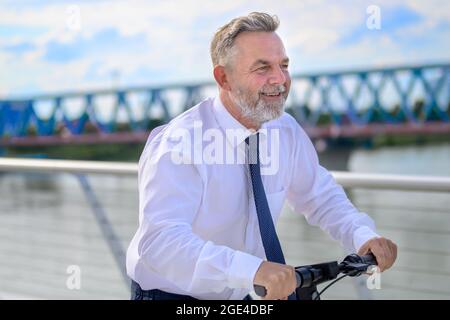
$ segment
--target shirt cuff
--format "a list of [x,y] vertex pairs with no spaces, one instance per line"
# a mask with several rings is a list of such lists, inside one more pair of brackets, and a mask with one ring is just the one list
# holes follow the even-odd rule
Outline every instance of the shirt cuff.
[[355,250],[355,252],[358,252],[361,247],[369,240],[373,238],[380,237],[379,235],[370,228],[366,226],[365,226],[358,228],[354,233],[353,238],[353,242]]
[[245,288],[253,291],[253,283],[255,275],[260,266],[263,261],[261,258],[251,255],[241,251],[235,251],[229,271],[228,275],[228,279],[229,287],[234,288]]

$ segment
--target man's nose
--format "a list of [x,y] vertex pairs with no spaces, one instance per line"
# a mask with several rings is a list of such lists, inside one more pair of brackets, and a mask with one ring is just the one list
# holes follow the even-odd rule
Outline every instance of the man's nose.
[[281,67],[278,66],[278,67],[272,69],[273,71],[270,76],[269,80],[269,84],[275,85],[276,84],[283,84],[285,83],[287,78],[284,72]]

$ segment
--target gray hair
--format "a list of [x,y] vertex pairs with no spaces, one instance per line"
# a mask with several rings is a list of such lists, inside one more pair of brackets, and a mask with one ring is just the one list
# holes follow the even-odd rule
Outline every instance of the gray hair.
[[253,12],[245,16],[239,17],[232,20],[230,22],[218,29],[212,40],[210,50],[213,66],[220,65],[226,66],[229,62],[229,59],[232,54],[232,51],[236,37],[241,33],[246,31],[253,32],[275,32],[279,25],[279,18],[275,15],[272,16],[266,13],[257,12]]

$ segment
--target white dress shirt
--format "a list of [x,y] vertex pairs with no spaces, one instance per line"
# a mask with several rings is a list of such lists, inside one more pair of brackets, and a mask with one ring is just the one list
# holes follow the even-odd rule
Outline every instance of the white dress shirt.
[[[253,290],[253,280],[256,272],[265,257],[259,229],[257,215],[248,176],[248,166],[237,160],[232,163],[219,164],[195,159],[169,137],[180,136],[180,130],[196,136],[201,122],[203,132],[210,128],[225,133],[232,129],[241,130],[243,134],[234,138],[227,136],[222,140],[224,153],[234,151],[237,158],[245,152],[245,138],[252,133],[246,129],[226,110],[219,97],[207,99],[175,118],[161,130],[153,132],[148,140],[139,162],[139,227],[127,251],[127,274],[145,290],[154,289],[191,296],[200,299],[242,299]],[[328,171],[319,165],[316,152],[310,140],[294,118],[285,112],[281,117],[264,124],[260,130],[261,157],[269,163],[270,156],[274,165],[263,173],[262,178],[271,213],[276,223],[286,199],[294,211],[305,216],[309,224],[318,226],[345,247],[348,251],[355,252],[369,239],[378,236],[372,219],[354,207]],[[191,143],[191,151],[201,151],[213,140]],[[173,159],[175,153],[194,160],[189,163],[176,163]],[[279,155],[276,163],[273,152]]]

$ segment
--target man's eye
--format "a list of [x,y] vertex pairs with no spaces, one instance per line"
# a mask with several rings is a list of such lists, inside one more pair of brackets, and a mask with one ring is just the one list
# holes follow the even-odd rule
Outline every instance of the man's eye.
[[256,69],[259,71],[264,71],[268,69],[268,66],[263,66]]
[[288,69],[289,66],[287,64],[283,64],[285,65],[282,65],[283,70],[284,69]]

